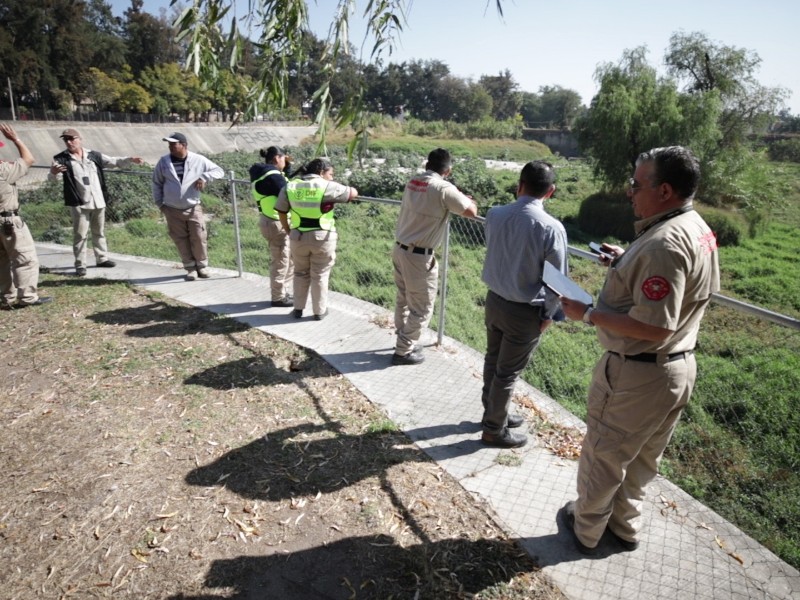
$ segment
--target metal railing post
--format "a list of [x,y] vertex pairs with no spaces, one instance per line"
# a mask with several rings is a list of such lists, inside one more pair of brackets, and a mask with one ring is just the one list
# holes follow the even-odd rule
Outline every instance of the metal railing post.
[[229,170],[229,182],[231,190],[232,203],[234,222],[234,228],[236,247],[236,257],[239,277],[242,277],[243,273],[243,264],[242,255],[238,209],[236,194],[236,184],[234,180],[234,170]]
[[442,272],[440,288],[440,312],[438,322],[437,345],[441,346],[443,341],[445,324],[446,303],[447,291],[447,280],[449,257],[449,236],[451,219],[448,219],[443,242],[442,261],[441,259]]

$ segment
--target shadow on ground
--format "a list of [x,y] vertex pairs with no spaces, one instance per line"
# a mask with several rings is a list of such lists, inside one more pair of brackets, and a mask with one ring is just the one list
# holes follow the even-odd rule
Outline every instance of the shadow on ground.
[[420,450],[408,444],[408,440],[403,434],[395,432],[366,433],[361,435],[350,435],[337,432],[335,426],[304,424],[268,434],[242,447],[232,450],[210,464],[190,471],[185,479],[188,484],[203,487],[221,485],[245,498],[273,501],[336,491],[363,479],[381,475],[393,465],[405,462],[419,462],[429,460]]
[[[511,541],[492,539],[467,540],[452,539],[401,547],[389,536],[380,535],[342,539],[321,546],[289,553],[276,552],[267,556],[214,560],[204,582],[204,587],[217,591],[212,595],[173,595],[169,600],[211,600],[224,590],[231,594],[224,597],[240,600],[272,598],[306,600],[323,600],[359,598],[387,598],[399,590],[406,590],[405,598],[445,598],[464,597],[508,581],[521,574],[533,572],[537,568],[519,547]],[[495,568],[474,568],[488,563],[494,564]]]
[[130,326],[125,335],[146,338],[191,335],[201,332],[209,334],[228,334],[247,330],[249,326],[229,318],[219,318],[208,312],[192,307],[175,306],[164,302],[156,301],[140,307],[126,308],[94,313],[86,318],[98,323]]

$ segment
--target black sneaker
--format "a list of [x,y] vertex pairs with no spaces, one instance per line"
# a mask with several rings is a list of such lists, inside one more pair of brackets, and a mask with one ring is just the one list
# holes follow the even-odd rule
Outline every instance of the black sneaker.
[[328,310],[326,309],[324,313],[317,315],[319,314],[315,314],[314,316],[314,320],[320,321],[324,319],[328,314]]
[[574,512],[574,501],[569,501],[560,511],[563,515],[564,524],[571,533],[575,547],[582,554],[588,556],[592,556],[596,554],[598,549],[597,547],[589,547],[585,545],[580,541],[575,533],[574,528],[575,519]]
[[76,267],[76,274],[78,277],[82,277],[86,276],[87,272],[86,268],[81,266],[82,267]]
[[112,260],[108,259],[106,260],[96,264],[97,267],[106,268],[112,268],[116,267],[116,263]]
[[270,303],[272,307],[279,307],[283,308],[288,307],[293,307],[293,296],[289,295],[285,295],[282,299],[278,300],[274,300]]
[[623,539],[615,533],[613,531],[608,525],[606,531],[617,543],[623,550],[628,552],[635,551],[639,546],[639,541],[635,540],[631,541]]
[[19,302],[12,307],[15,309],[21,309],[33,306],[37,306],[50,303],[53,300],[52,297],[39,297],[36,301],[29,303],[25,303]]
[[514,448],[521,447],[527,444],[527,436],[510,432],[507,427],[503,429],[502,434],[492,434],[485,432],[482,434],[481,441],[485,445],[502,448]]
[[303,314],[303,310],[301,309],[294,309],[292,312],[292,316],[297,319],[298,319],[302,318]]
[[507,428],[516,428],[521,427],[525,423],[525,419],[521,415],[515,414],[509,414],[507,420]]
[[396,366],[405,365],[415,365],[424,362],[425,358],[421,351],[416,350],[405,355],[393,354],[391,361],[391,364]]

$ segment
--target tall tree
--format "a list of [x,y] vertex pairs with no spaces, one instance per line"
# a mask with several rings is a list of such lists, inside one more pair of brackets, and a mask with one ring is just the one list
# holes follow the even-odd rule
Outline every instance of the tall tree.
[[88,25],[88,37],[85,42],[92,52],[91,65],[105,72],[117,71],[126,63],[126,47],[122,36],[123,32],[122,21],[119,17],[114,16],[111,5],[104,0],[88,0],[85,11],[85,19]]
[[25,102],[50,108],[69,108],[70,97],[78,99],[81,75],[91,63],[91,50],[85,43],[88,32],[87,23],[84,18],[84,3],[71,0],[6,0],[0,7],[0,62],[3,72],[10,76],[17,94]]
[[580,113],[582,106],[582,100],[580,94],[576,91],[556,85],[554,86],[545,86],[540,88],[539,92],[541,100],[540,121],[545,122],[552,126],[563,128],[571,127],[577,117]]
[[729,146],[740,142],[748,132],[765,127],[780,108],[788,92],[781,88],[769,88],[758,82],[755,75],[761,61],[757,53],[747,49],[724,45],[709,39],[704,33],[698,32],[689,33],[680,32],[672,34],[665,58],[666,70],[682,83],[685,91],[691,94],[700,94],[716,91],[724,104],[720,124],[723,135],[722,146]]
[[509,119],[514,117],[519,113],[522,103],[522,95],[519,90],[519,86],[508,69],[495,76],[484,75],[479,79],[479,83],[484,87],[491,97],[493,102],[493,115],[496,119],[501,120]]
[[131,7],[125,11],[124,36],[127,49],[127,62],[131,67],[136,77],[146,68],[168,63],[179,62],[182,57],[182,50],[175,38],[175,32],[163,12],[159,18],[142,11],[143,0],[131,0]]
[[599,91],[592,101],[588,113],[578,124],[577,131],[581,147],[593,157],[595,173],[610,188],[620,188],[631,174],[636,157],[642,152],[654,147],[676,144],[688,145],[701,157],[706,157],[721,137],[717,122],[721,107],[717,93],[698,95],[680,94],[673,80],[658,78],[655,68],[646,61],[646,48],[640,47],[632,50],[626,50],[618,64],[608,63],[599,66],[595,76],[599,84]]

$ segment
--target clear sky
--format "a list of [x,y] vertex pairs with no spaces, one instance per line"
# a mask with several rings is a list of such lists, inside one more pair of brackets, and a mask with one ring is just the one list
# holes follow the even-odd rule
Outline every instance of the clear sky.
[[[503,0],[504,17],[498,16],[494,0],[408,0],[408,17],[397,48],[391,56],[384,56],[384,62],[400,62],[413,59],[437,59],[447,64],[454,75],[477,80],[481,75],[495,75],[508,69],[524,91],[536,92],[541,86],[558,85],[578,91],[587,105],[598,89],[593,76],[598,63],[619,61],[624,49],[646,45],[650,63],[660,68],[670,35],[678,31],[691,32],[700,31],[716,42],[755,51],[763,59],[756,76],[763,85],[787,87],[791,94],[786,103],[793,114],[800,114],[800,4],[795,0],[673,0],[669,2],[652,2],[629,0]],[[309,0],[311,28],[320,37],[326,37],[338,0]],[[362,44],[365,29],[359,15],[367,2],[359,0],[353,17],[351,41],[358,49]],[[169,6],[169,0],[144,0],[144,10],[158,16],[160,8]],[[129,0],[110,0],[119,15],[130,5]],[[362,59],[368,59],[372,44],[367,41]],[[245,0],[238,0],[239,14],[244,14]]]

